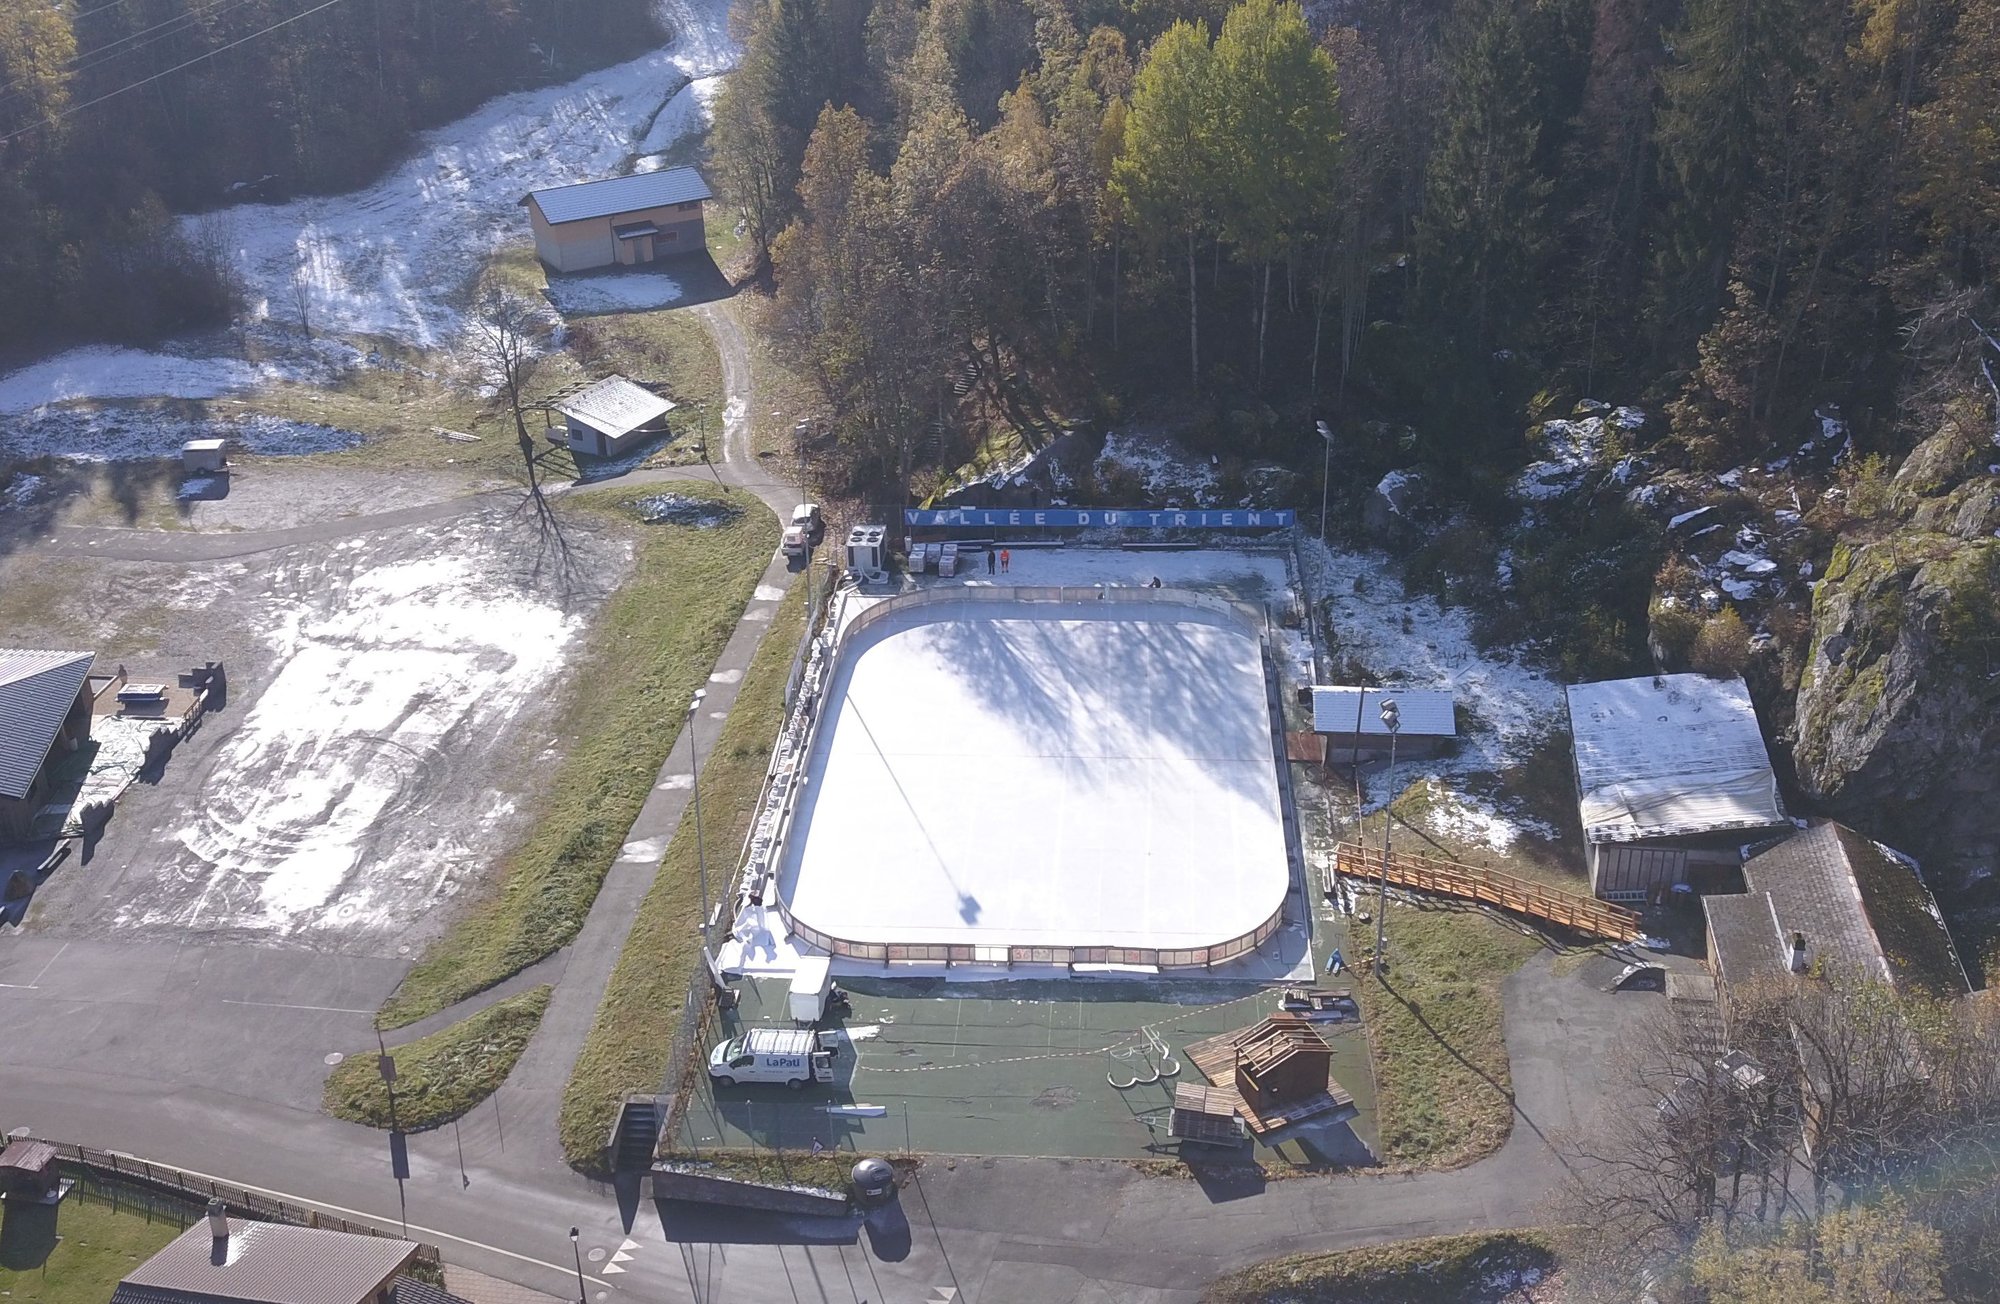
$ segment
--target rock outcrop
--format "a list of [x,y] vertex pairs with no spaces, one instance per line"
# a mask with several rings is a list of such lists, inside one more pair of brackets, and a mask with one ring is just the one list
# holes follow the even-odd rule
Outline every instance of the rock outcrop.
[[1814,594],[1810,651],[1798,695],[1794,755],[1801,784],[1823,808],[1923,857],[1947,888],[2000,872],[2000,536],[2000,455],[1973,421],[1954,421],[1911,453],[1890,484],[1886,527],[1838,545]]

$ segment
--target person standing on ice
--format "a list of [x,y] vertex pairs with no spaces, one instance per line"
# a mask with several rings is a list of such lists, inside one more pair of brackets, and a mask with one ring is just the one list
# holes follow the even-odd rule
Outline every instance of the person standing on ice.
[[996,560],[995,551],[991,545],[988,545],[985,551],[986,570],[989,575],[995,574]]
[[1011,552],[1007,549],[1002,549],[999,555],[1001,573],[1006,573],[1010,570],[1011,556]]

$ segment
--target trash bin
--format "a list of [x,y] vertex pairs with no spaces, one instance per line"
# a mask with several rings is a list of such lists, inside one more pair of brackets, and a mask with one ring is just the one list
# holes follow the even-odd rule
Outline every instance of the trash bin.
[[895,1192],[895,1174],[893,1168],[883,1159],[869,1157],[858,1161],[851,1170],[851,1180],[857,1196],[866,1203],[885,1200]]

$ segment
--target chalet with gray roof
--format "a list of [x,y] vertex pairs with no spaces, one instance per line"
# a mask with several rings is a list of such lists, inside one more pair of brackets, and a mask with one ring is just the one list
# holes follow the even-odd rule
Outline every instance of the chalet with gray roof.
[[574,272],[613,266],[642,266],[661,258],[705,250],[704,203],[713,196],[699,173],[692,167],[680,167],[533,191],[522,200],[529,213],[540,260],[555,272]]
[[1903,993],[1945,999],[1968,994],[1971,985],[1937,906],[1914,863],[1841,824],[1829,822],[1814,826],[1750,858],[1743,866],[1747,893],[1705,897],[1710,964],[1725,995],[1731,987],[1839,968]]
[[88,674],[95,656],[88,652],[0,649],[0,837],[26,838],[54,784],[54,772],[89,739],[94,691]]

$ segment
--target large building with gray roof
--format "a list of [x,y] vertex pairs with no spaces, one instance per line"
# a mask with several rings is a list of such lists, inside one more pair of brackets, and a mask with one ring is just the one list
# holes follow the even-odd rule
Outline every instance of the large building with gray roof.
[[39,810],[55,786],[55,770],[89,740],[93,695],[89,674],[95,656],[88,652],[44,650],[0,649],[0,837],[19,838],[29,836]]

